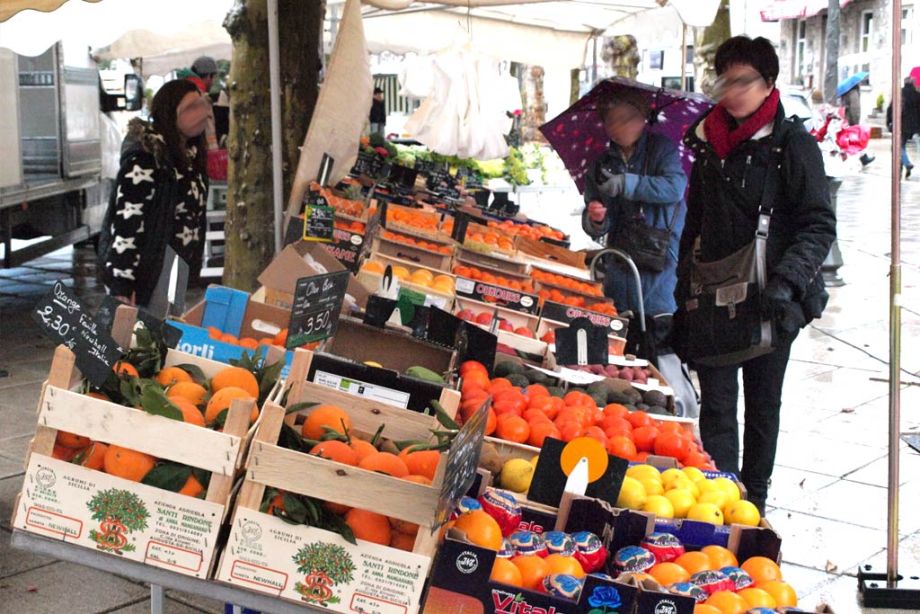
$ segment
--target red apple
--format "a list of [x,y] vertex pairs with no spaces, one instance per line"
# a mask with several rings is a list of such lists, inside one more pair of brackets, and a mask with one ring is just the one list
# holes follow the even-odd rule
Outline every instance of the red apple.
[[455,315],[460,319],[466,321],[472,321],[475,319],[475,315],[470,309],[464,309],[460,311]]
[[486,312],[482,312],[475,316],[475,322],[482,325],[488,325],[492,322],[492,317],[491,313]]
[[534,333],[525,327],[517,327],[513,332],[518,335],[524,336],[529,338],[534,339],[535,337]]
[[542,336],[541,341],[552,344],[555,343],[555,330],[549,330]]
[[512,324],[506,320],[502,319],[499,319],[499,327],[498,325],[499,330],[510,332],[514,332],[514,328]]

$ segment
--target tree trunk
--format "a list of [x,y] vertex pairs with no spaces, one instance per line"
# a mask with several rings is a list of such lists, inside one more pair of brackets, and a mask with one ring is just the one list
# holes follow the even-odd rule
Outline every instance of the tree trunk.
[[823,85],[825,103],[836,104],[836,91],[838,83],[838,65],[840,34],[840,7],[839,0],[828,0],[827,18],[825,72]]
[[[225,227],[225,262],[223,283],[249,292],[255,288],[258,276],[274,256],[274,218],[272,184],[271,120],[267,0],[237,0],[223,23],[233,40],[233,54],[229,78],[230,116],[227,217]],[[302,142],[318,95],[318,78],[321,65],[320,50],[325,3],[296,0],[279,0],[279,29],[282,112],[282,168],[285,203],[289,194]]]
[[715,72],[715,55],[719,46],[731,36],[729,8],[729,0],[722,0],[715,19],[711,25],[700,30],[698,28],[694,50],[694,62],[696,73],[696,80],[699,91],[711,96],[716,77]]
[[640,62],[640,57],[637,42],[633,35],[618,35],[606,39],[602,51],[602,60],[607,63],[614,75],[635,80],[638,75],[638,66]]
[[521,90],[523,106],[522,137],[523,142],[540,141],[546,141],[538,127],[546,122],[546,104],[544,94],[544,78],[545,72],[542,67],[534,65],[522,65],[522,86]]

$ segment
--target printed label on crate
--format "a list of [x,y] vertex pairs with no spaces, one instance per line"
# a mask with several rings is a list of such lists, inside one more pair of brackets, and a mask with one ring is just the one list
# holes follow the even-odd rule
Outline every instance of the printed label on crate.
[[455,285],[455,290],[458,295],[482,302],[494,304],[509,309],[536,316],[539,308],[537,296],[524,293],[518,291],[465,278],[457,278]]
[[313,383],[356,396],[403,408],[408,408],[410,394],[381,386],[317,370],[314,375]]
[[621,336],[626,327],[624,319],[580,308],[549,301],[545,301],[541,315],[545,319],[565,324],[570,324],[575,318],[588,318],[595,326],[602,326],[609,329],[612,333]]
[[43,296],[33,310],[33,320],[38,323],[43,333],[54,342],[63,344],[74,352],[76,364],[84,376],[97,386],[102,386],[111,375],[114,364],[125,354],[111,336],[108,329],[102,327],[70,289],[66,287],[62,281],[57,281],[49,292]]
[[364,237],[360,234],[336,228],[333,234],[334,239],[333,242],[325,246],[326,250],[351,272],[357,272],[358,268],[359,260],[364,244]]
[[125,480],[77,465],[33,453],[26,474],[15,521],[16,528],[83,546],[117,556],[191,576],[206,578],[213,558],[224,507],[218,504]]
[[359,540],[357,545],[351,544],[335,533],[305,526],[288,524],[279,518],[244,508],[238,508],[233,522],[228,546],[218,573],[218,580],[299,603],[323,608],[335,612],[378,612],[382,614],[410,614],[418,611],[422,589],[431,563],[430,558]]
[[[267,348],[262,344],[255,350],[250,350],[240,346],[216,340],[212,338],[207,330],[196,326],[177,321],[171,321],[167,328],[172,327],[179,332],[181,336],[175,347],[178,351],[223,363],[229,364],[233,361],[241,359],[244,352],[248,354],[255,354],[263,357],[267,355]],[[285,356],[285,366],[282,371],[282,377],[286,376],[290,369],[293,357],[293,351],[286,351]]]

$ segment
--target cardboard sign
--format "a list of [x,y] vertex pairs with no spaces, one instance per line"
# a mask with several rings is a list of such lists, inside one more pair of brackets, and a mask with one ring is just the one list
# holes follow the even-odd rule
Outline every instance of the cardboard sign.
[[575,318],[568,328],[561,328],[556,330],[556,350],[555,354],[557,364],[566,366],[579,365],[607,364],[608,356],[607,329],[594,325],[586,318]]
[[[557,439],[547,438],[540,452],[537,468],[527,495],[529,500],[558,508],[568,477],[563,469],[563,454],[568,444]],[[606,467],[599,477],[589,482],[585,495],[615,504],[628,466],[628,460],[611,455],[606,454]],[[598,459],[589,458],[589,464]]]
[[296,284],[286,347],[292,349],[307,343],[324,340],[335,333],[350,274],[346,270],[323,275],[301,278]]
[[475,478],[482,447],[490,400],[488,398],[462,427],[450,446],[433,529],[439,527],[448,521],[450,514],[458,500],[467,493]]
[[77,367],[95,386],[102,386],[113,373],[113,365],[126,353],[111,336],[108,329],[102,327],[79,300],[73,292],[59,280],[46,295],[41,299],[33,310],[33,318],[39,325],[43,333],[54,342],[67,346],[74,354]]
[[351,272],[357,272],[360,264],[360,258],[365,243],[364,236],[360,234],[336,228],[333,233],[333,241],[323,247],[333,256],[347,269]]
[[608,328],[608,334],[613,334],[620,337],[625,337],[628,322],[625,318],[621,318],[600,313],[581,308],[550,301],[545,301],[541,313],[542,318],[556,322],[567,324],[578,318],[587,318],[594,325]]
[[148,311],[159,320],[164,320],[170,315],[181,315],[185,310],[185,300],[189,278],[189,265],[173,250],[172,246],[167,246],[161,271],[159,278],[147,307]]
[[[335,210],[329,205],[316,203],[305,204],[304,217],[305,221],[303,235],[303,240],[328,243],[334,242],[334,234]],[[324,204],[326,199],[319,195],[314,195],[317,201],[322,200]]]
[[465,278],[457,278],[455,285],[455,294],[481,302],[485,302],[524,313],[536,315],[539,309],[538,296],[503,287]]

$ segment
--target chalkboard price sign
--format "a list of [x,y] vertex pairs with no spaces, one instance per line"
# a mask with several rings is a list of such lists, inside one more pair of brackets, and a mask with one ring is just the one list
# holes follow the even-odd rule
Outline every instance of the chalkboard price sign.
[[305,199],[304,214],[303,240],[307,241],[331,243],[334,239],[334,233],[335,211],[320,193],[310,191]]
[[124,354],[124,350],[118,346],[107,330],[101,326],[71,290],[58,280],[52,288],[37,304],[32,315],[44,334],[52,341],[63,344],[74,352],[77,368],[96,386],[102,386],[113,373],[113,366]]
[[490,401],[488,398],[462,427],[452,442],[448,452],[448,458],[433,528],[435,529],[447,522],[453,507],[460,498],[464,496],[474,482],[482,446]]
[[346,291],[350,273],[346,270],[328,274],[301,278],[296,285],[286,347],[292,349],[307,343],[324,340],[334,334],[338,324],[339,315]]

